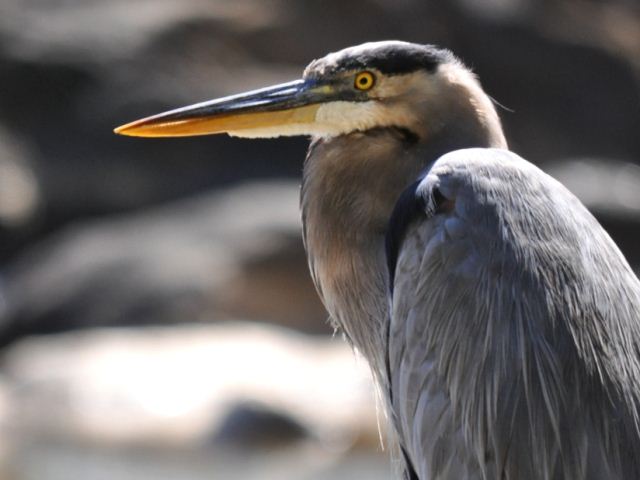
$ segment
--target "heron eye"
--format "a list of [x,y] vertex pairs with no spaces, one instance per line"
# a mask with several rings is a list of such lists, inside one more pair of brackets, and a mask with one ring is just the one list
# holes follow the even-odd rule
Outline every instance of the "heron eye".
[[375,83],[375,77],[372,73],[367,71],[364,71],[357,74],[355,78],[354,86],[358,89],[364,91],[371,89]]

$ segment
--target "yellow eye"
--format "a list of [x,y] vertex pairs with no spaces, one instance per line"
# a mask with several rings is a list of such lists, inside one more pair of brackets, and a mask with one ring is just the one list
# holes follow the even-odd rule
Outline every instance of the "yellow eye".
[[375,83],[375,77],[372,73],[367,71],[364,71],[357,74],[355,78],[354,86],[358,89],[364,91],[371,89]]

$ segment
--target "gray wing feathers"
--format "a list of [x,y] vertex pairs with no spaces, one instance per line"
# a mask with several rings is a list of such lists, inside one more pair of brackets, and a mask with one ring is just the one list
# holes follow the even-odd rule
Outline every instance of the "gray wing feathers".
[[435,186],[456,205],[450,212],[426,216],[409,228],[397,260],[389,337],[389,358],[395,423],[420,480],[478,479],[499,480],[583,480],[640,478],[638,419],[640,383],[640,284],[620,252],[604,230],[572,194],[550,177],[515,155],[504,151],[472,149],[447,154],[434,165],[418,190],[427,197]]

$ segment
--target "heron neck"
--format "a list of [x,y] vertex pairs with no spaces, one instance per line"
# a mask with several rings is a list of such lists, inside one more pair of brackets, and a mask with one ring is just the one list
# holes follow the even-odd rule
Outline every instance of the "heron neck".
[[424,170],[441,155],[449,151],[470,146],[491,146],[490,141],[475,141],[475,145],[467,145],[453,136],[444,135],[425,143],[401,130],[386,128],[325,139],[315,139],[311,145],[305,162],[301,195],[301,204],[305,242],[310,268],[314,281],[335,326],[341,330],[357,350],[365,356],[379,382],[386,384],[386,353],[388,317],[388,275],[385,256],[384,242],[388,220],[399,195]]

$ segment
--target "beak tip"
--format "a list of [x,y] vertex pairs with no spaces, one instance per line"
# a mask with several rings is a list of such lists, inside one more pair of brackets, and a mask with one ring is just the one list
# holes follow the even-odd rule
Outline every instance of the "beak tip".
[[127,123],[127,124],[120,125],[116,127],[113,129],[113,133],[120,135],[127,135],[127,131],[131,128],[131,123]]
[[137,122],[133,122],[131,123],[125,124],[117,127],[113,129],[113,133],[123,136],[128,136],[130,137],[141,136],[136,134],[136,127],[138,127]]
[[196,104],[172,110],[124,124],[113,129],[114,134],[132,137],[183,137],[238,132],[263,132],[265,128],[270,132],[280,127],[288,135],[290,125],[297,125],[300,131],[300,126],[315,123],[319,103],[306,87],[304,81],[301,80],[247,93]]

